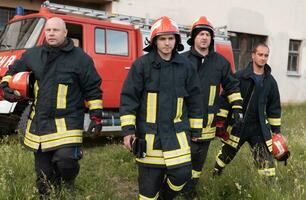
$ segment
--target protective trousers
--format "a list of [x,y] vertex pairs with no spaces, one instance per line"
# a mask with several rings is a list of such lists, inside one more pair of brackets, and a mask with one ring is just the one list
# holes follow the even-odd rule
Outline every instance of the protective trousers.
[[184,187],[182,192],[186,198],[187,199],[191,199],[196,195],[195,192],[195,188],[201,175],[204,164],[207,157],[209,147],[210,143],[210,139],[209,141],[205,141],[195,142],[191,141],[191,149],[192,169],[192,177],[187,183]]
[[40,150],[34,153],[35,161],[35,169],[37,178],[36,183],[39,193],[41,197],[45,197],[49,195],[52,190],[59,191],[61,188],[61,182],[63,182],[65,187],[67,188],[69,192],[74,193],[74,182],[79,172],[79,165],[78,160],[82,158],[82,153],[80,147],[65,147],[53,151],[43,152]]
[[219,175],[227,164],[228,164],[232,161],[239,150],[244,143],[248,142],[251,148],[252,153],[255,165],[258,169],[258,173],[265,176],[275,176],[275,169],[273,157],[272,153],[268,149],[265,141],[263,137],[261,132],[261,128],[259,123],[250,122],[245,124],[242,130],[240,139],[238,144],[237,149],[227,144],[223,144],[221,150],[216,158],[215,169],[216,174],[214,175]]
[[172,169],[162,168],[155,168],[149,167],[139,166],[138,170],[139,172],[138,180],[139,188],[139,200],[145,200],[149,199],[156,200],[158,199],[163,200],[171,200],[175,198],[179,193],[182,189],[186,183],[191,177],[191,166],[189,165],[184,166]]

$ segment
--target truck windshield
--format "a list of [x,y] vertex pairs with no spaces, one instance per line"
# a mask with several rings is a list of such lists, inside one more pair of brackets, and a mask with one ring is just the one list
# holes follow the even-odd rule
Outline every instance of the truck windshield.
[[29,48],[33,47],[36,43],[40,35],[45,22],[45,18],[28,18],[30,19],[25,19],[21,20],[8,24],[7,24],[0,37],[0,51],[6,50],[19,49]]

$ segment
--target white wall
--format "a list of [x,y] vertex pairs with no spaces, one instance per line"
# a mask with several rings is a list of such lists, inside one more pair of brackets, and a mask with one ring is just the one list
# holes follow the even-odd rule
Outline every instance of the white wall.
[[[169,16],[180,24],[189,25],[199,16],[204,15],[208,17],[215,26],[220,26],[227,25],[229,31],[249,33],[268,36],[268,44],[271,48],[269,63],[272,68],[272,73],[278,82],[280,90],[282,102],[300,102],[306,100],[306,6],[306,0],[259,0],[255,1],[247,0],[216,0],[214,1],[202,0],[121,0],[117,2],[113,2],[113,13],[125,14],[142,17],[156,18],[165,15]],[[289,39],[303,40],[301,51],[300,68],[300,76],[287,76],[287,66],[289,43]]]

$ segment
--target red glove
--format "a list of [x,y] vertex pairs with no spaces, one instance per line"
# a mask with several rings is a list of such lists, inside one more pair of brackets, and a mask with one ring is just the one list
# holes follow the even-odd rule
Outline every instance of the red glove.
[[227,140],[229,139],[229,134],[226,130],[225,125],[225,121],[217,121],[216,124],[216,136],[221,138],[226,141]]
[[90,133],[94,133],[95,135],[101,132],[102,128],[102,121],[101,117],[96,116],[92,116],[90,117],[91,121],[88,128],[87,132]]

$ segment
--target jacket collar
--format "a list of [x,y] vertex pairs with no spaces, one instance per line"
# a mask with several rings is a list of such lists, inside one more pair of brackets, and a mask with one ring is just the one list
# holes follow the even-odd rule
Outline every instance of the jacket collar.
[[52,47],[48,46],[45,42],[43,46],[46,51],[50,52],[54,51],[52,52],[60,51],[58,50],[62,51],[67,52],[71,51],[74,47],[74,43],[73,42],[70,38],[66,38],[66,39],[63,44],[64,45],[62,45],[59,47]]
[[191,47],[190,50],[191,54],[196,57],[200,59],[207,57],[208,57],[215,52],[214,51],[213,49],[209,49],[209,53],[205,56],[202,55],[196,51],[194,47]]
[[[161,63],[165,62],[167,62],[163,60],[159,55],[156,50],[152,50],[149,54],[148,52],[149,59],[153,66],[157,68],[160,68],[161,64]],[[176,52],[175,51],[172,55],[171,59],[170,59],[169,63],[175,63],[177,64],[182,63],[184,62],[181,56]]]
[[[247,66],[244,73],[243,77],[247,79],[249,79],[253,74],[253,62],[250,62]],[[264,77],[266,77],[270,75],[271,73],[271,68],[267,63],[264,67]]]

